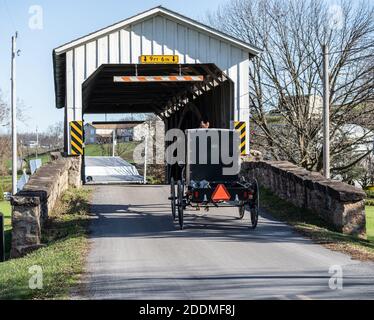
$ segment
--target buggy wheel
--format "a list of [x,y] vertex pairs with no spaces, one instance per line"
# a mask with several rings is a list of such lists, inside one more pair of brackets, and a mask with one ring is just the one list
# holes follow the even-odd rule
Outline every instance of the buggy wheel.
[[242,220],[244,216],[245,212],[245,204],[242,204],[238,207],[239,215],[238,219]]
[[258,208],[257,206],[255,207],[250,209],[251,220],[252,228],[253,229],[255,229],[257,227],[258,221]]
[[184,213],[184,206],[183,202],[184,192],[184,186],[183,184],[179,179],[177,187],[178,193],[178,206],[177,204],[178,210],[178,218],[181,231],[182,229],[183,231],[184,221],[183,223]]
[[259,202],[260,204],[259,195],[259,188],[257,180],[255,182],[256,189],[255,192],[255,201],[253,205],[250,208],[251,219],[252,229],[254,229],[257,227],[259,214]]
[[176,199],[175,186],[175,182],[173,176],[171,179],[171,185],[170,183],[171,189],[170,195],[171,201],[171,207],[173,220],[177,219],[176,218]]

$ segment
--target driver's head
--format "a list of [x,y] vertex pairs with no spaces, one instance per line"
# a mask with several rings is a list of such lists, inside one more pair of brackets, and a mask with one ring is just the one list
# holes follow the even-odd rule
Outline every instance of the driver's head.
[[209,128],[210,124],[208,118],[205,116],[204,116],[201,121],[200,124],[200,128]]

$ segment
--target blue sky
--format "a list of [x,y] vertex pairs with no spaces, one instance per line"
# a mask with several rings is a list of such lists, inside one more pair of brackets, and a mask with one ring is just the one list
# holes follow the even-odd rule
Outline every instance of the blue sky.
[[[35,131],[37,125],[41,132],[46,130],[48,126],[63,119],[63,111],[55,109],[52,60],[52,49],[62,44],[143,11],[156,6],[161,5],[195,19],[203,17],[208,10],[216,8],[227,0],[177,0],[171,1],[135,0],[66,0],[62,1],[48,0],[0,0],[0,88],[6,101],[9,101],[10,93],[10,59],[11,37],[15,30],[19,32],[18,47],[22,52],[17,59],[17,97],[23,101],[27,107],[26,111],[27,121],[19,124],[19,131],[24,132]],[[32,5],[39,5],[43,10],[43,30],[34,30],[29,28],[29,21],[32,16],[29,12]]]

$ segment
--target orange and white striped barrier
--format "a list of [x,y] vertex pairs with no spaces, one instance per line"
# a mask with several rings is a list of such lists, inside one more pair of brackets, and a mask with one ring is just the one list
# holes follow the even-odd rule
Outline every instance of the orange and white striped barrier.
[[199,82],[204,81],[204,76],[200,75],[197,75],[193,76],[114,76],[114,82],[172,82],[179,81],[186,82],[190,81],[195,82]]

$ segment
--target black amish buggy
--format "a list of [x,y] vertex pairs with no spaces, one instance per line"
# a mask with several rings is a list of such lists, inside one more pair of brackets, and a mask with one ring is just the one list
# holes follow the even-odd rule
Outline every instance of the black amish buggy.
[[256,228],[258,222],[259,200],[259,188],[256,180],[250,181],[246,181],[243,177],[239,177],[240,166],[239,135],[236,130],[220,129],[190,129],[186,131],[186,137],[185,162],[180,165],[182,169],[178,179],[171,178],[170,184],[171,190],[169,199],[171,203],[172,216],[175,221],[178,216],[180,228],[183,229],[184,225],[184,212],[187,207],[193,207],[197,210],[204,208],[207,212],[210,207],[238,207],[238,218],[242,220],[247,208],[249,212],[251,220],[251,228]]

